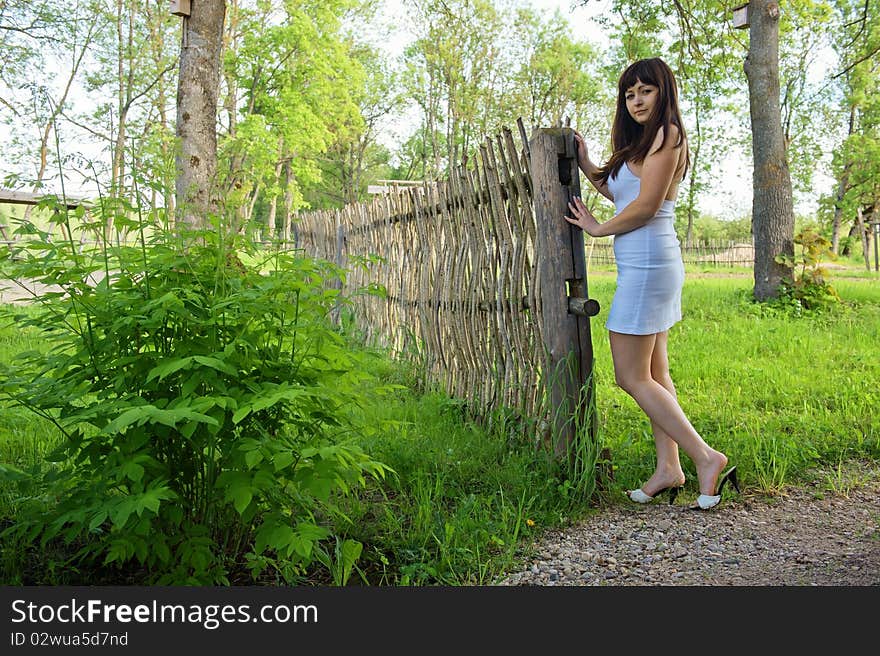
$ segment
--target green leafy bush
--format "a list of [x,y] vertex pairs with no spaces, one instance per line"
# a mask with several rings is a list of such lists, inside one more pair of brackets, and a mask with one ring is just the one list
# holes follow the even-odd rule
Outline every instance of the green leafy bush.
[[[116,229],[132,229],[140,238],[138,246],[104,244],[82,253],[77,239],[58,244],[29,224],[18,229],[23,245],[5,253],[5,276],[53,286],[35,299],[38,309],[12,317],[20,325],[41,331],[50,347],[46,351],[24,353],[0,371],[1,397],[52,421],[63,437],[48,461],[26,471],[0,466],[0,477],[19,486],[20,497],[12,523],[2,534],[8,557],[34,542],[64,554],[67,571],[86,571],[98,578],[110,568],[112,581],[125,575],[137,581],[160,584],[224,584],[252,578],[297,582],[318,562],[334,566],[339,543],[332,528],[341,515],[335,498],[366,482],[367,477],[382,478],[388,469],[345,439],[358,431],[354,412],[371,387],[356,358],[326,319],[339,294],[328,281],[344,274],[331,264],[280,251],[265,254],[223,239],[220,229],[182,236],[157,229],[150,238],[141,224],[117,215]],[[345,575],[361,549],[343,543]],[[91,227],[106,235],[106,223],[101,221]]]
[[837,304],[841,299],[832,285],[826,281],[827,272],[821,265],[823,259],[834,257],[830,242],[810,227],[801,230],[794,238],[794,243],[800,247],[800,255],[793,257],[778,255],[775,260],[792,268],[792,277],[783,281],[778,299],[782,304],[799,309],[811,310],[828,308]]

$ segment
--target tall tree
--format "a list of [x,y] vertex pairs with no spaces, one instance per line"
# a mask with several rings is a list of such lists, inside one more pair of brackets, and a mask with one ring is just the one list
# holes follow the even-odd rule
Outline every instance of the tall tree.
[[509,68],[516,73],[511,79],[508,92],[502,99],[508,101],[500,107],[505,123],[520,116],[534,126],[561,125],[565,119],[589,121],[592,126],[602,122],[598,113],[606,99],[606,85],[602,84],[595,64],[602,56],[588,43],[575,41],[570,34],[570,27],[559,12],[546,18],[529,7],[518,11],[511,28],[515,37],[509,40],[513,43]]
[[427,167],[429,176],[441,176],[458,163],[484,135],[480,127],[492,119],[496,105],[493,100],[500,87],[501,68],[499,46],[503,20],[491,0],[412,0],[408,3],[418,39],[404,53],[409,64],[406,80],[408,91],[421,108],[423,119],[423,144],[431,149]]
[[[36,112],[42,114],[43,122],[40,126],[39,156],[36,176],[33,182],[33,188],[35,192],[41,188],[47,172],[51,132],[58,129],[57,122],[67,108],[69,95],[80,72],[83,60],[95,36],[99,23],[92,18],[95,12],[91,2],[77,4],[71,8],[69,18],[56,22],[58,29],[54,43],[56,52],[61,60],[66,61],[62,90],[54,95],[47,86],[41,85],[33,88],[40,93],[35,94],[33,107],[37,108],[47,101],[50,105],[48,113]],[[25,215],[25,219],[30,217],[33,206],[28,206]]]
[[[41,2],[0,2],[0,49],[4,53],[0,63],[0,115],[8,125],[13,126],[11,143],[5,144],[4,158],[23,164],[28,171],[27,181],[36,192],[48,178],[56,174],[50,168],[54,137],[63,143],[63,130],[60,124],[71,102],[72,93],[83,76],[84,60],[103,24],[97,3],[93,0],[79,0],[74,3],[45,0]],[[28,207],[26,217],[32,208]]]
[[146,29],[149,36],[145,59],[156,83],[150,91],[150,108],[143,129],[142,147],[136,152],[134,166],[145,171],[155,181],[151,190],[153,207],[163,207],[167,218],[175,215],[175,202],[174,187],[176,174],[175,165],[174,126],[170,116],[174,108],[170,103],[174,101],[172,85],[175,81],[170,73],[177,63],[179,53],[176,46],[172,47],[167,46],[180,27],[174,16],[169,15],[166,6],[149,3],[144,4]]
[[792,188],[780,108],[779,63],[779,4],[774,0],[752,0],[749,6],[750,34],[749,52],[744,67],[748,79],[754,165],[753,174],[753,229],[755,241],[754,296],[760,301],[777,297],[782,280],[792,275],[790,266],[777,261],[777,256],[794,256],[794,218]]
[[220,77],[221,52],[226,5],[224,0],[192,0],[190,17],[184,17],[177,96],[176,134],[180,142],[176,163],[177,170],[176,189],[178,220],[193,227],[207,225],[208,215],[217,208],[213,197],[217,162],[217,136],[216,127]]
[[[290,213],[305,205],[304,188],[318,184],[322,173],[319,162],[334,140],[333,130],[353,128],[363,124],[354,99],[361,95],[365,78],[363,67],[351,54],[351,45],[341,35],[341,19],[358,4],[355,0],[289,0],[281,6],[269,2],[239,3],[236,20],[241,36],[235,40],[235,50],[226,53],[224,69],[228,93],[223,107],[236,112],[220,142],[220,171],[225,201],[236,211],[240,228],[249,223],[274,235],[278,229],[286,236],[290,229]],[[284,208],[278,221],[278,206],[283,197]]]
[[479,141],[522,118],[536,126],[557,124],[566,118],[595,122],[601,106],[602,85],[598,84],[596,70],[602,59],[588,43],[576,41],[571,35],[571,28],[559,13],[543,15],[530,8],[513,8],[495,0],[411,0],[408,4],[418,37],[404,53],[406,68],[404,83],[407,93],[420,111],[420,127],[401,148],[401,175],[411,174],[420,177],[441,177],[453,166],[472,154]]
[[786,150],[795,192],[811,193],[815,175],[826,162],[825,154],[830,152],[834,144],[832,137],[837,134],[841,121],[832,96],[833,86],[827,78],[828,73],[818,76],[832,44],[833,26],[833,10],[825,0],[801,0],[786,4],[780,16],[780,106]]
[[845,136],[834,152],[834,171],[837,182],[833,195],[824,199],[824,206],[828,212],[833,253],[849,252],[850,242],[844,235],[850,222],[849,235],[856,235],[868,227],[858,225],[859,210],[870,215],[876,203],[872,197],[871,180],[880,178],[880,160],[876,157],[880,149],[880,105],[875,90],[880,82],[880,4],[868,0],[836,0],[836,11],[839,21],[833,44],[840,60],[839,68],[831,77],[839,84],[842,102],[841,111],[847,126]]
[[321,161],[322,179],[321,184],[312,187],[307,196],[311,205],[337,206],[341,204],[355,202],[364,198],[368,182],[382,176],[377,173],[384,170],[388,178],[390,152],[377,142],[383,121],[402,106],[402,99],[396,74],[377,50],[365,45],[352,44],[351,55],[361,66],[365,72],[365,85],[361,88],[352,86],[349,91],[352,100],[357,104],[360,112],[356,115],[345,115],[343,123],[333,126],[334,141]]

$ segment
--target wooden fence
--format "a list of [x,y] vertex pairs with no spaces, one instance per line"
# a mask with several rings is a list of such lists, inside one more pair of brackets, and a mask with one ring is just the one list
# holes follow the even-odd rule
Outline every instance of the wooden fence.
[[[536,230],[527,147],[516,145],[512,132],[506,128],[500,136],[481,143],[478,159],[472,166],[458,165],[447,180],[414,187],[338,210],[303,213],[295,221],[298,246],[317,256],[336,261],[342,251],[349,272],[344,290],[357,298],[352,307],[357,323],[373,338],[419,361],[427,377],[443,384],[450,395],[469,401],[484,411],[503,407],[519,409],[524,416],[538,416],[542,402],[543,330],[536,312]],[[369,286],[384,287],[385,297],[358,293]]]
[[[738,242],[727,240],[707,240],[693,243],[688,246],[682,244],[681,249],[683,261],[688,264],[722,267],[729,267],[740,266],[751,267],[754,263],[754,247],[752,243]],[[611,239],[592,239],[587,236],[586,255],[588,264],[614,265],[615,261],[613,250],[613,243]]]

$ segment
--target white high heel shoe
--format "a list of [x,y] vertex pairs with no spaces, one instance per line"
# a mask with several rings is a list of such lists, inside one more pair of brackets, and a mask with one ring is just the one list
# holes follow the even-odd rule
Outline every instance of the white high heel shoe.
[[697,499],[697,505],[690,508],[694,510],[707,510],[716,506],[721,502],[721,494],[725,483],[729,480],[739,494],[740,490],[738,483],[736,470],[736,466],[734,466],[721,476],[718,482],[717,489],[717,494],[711,495],[700,494]]
[[631,501],[641,504],[646,504],[651,502],[664,492],[669,491],[669,505],[673,504],[682,486],[670,486],[657,491],[652,497],[643,492],[641,488],[634,490],[624,492]]

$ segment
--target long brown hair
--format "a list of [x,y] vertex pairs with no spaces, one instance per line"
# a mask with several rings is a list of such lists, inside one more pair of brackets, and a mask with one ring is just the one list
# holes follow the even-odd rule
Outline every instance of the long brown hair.
[[[668,139],[671,125],[675,125],[679,132],[677,147],[684,143],[686,136],[678,104],[677,84],[672,71],[666,63],[658,57],[636,61],[622,73],[618,83],[618,97],[616,111],[612,129],[612,154],[607,163],[599,169],[599,183],[607,183],[609,176],[615,176],[625,161],[641,162],[646,158],[660,128],[663,127],[664,141]],[[643,126],[636,122],[630,115],[626,106],[626,91],[639,82],[658,87],[658,96],[648,123]],[[690,161],[687,152],[683,174],[687,171]]]

